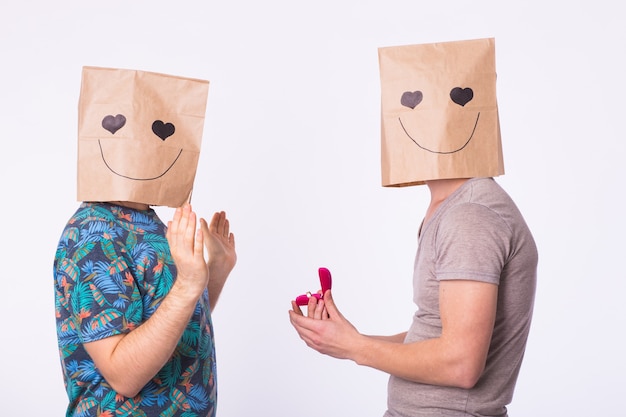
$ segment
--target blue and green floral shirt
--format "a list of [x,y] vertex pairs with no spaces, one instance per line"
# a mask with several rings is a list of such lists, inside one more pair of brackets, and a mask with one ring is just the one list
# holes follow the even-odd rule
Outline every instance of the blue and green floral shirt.
[[127,398],[115,392],[103,377],[84,348],[83,344],[119,334],[127,333],[138,327],[153,314],[176,280],[176,270],[165,235],[166,227],[153,210],[140,211],[107,203],[82,203],[65,227],[59,242],[54,262],[54,277],[57,335],[64,380],[69,400],[67,416],[79,417],[104,416],[163,416],[196,417],[215,416],[217,396],[215,354],[208,296],[206,289],[197,305],[194,313],[171,358],[154,378],[133,398]]

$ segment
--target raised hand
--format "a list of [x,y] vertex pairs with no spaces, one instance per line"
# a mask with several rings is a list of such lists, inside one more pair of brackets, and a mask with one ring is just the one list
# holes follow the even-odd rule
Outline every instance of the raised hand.
[[208,253],[208,263],[210,268],[214,267],[218,267],[229,272],[232,270],[236,263],[237,257],[235,247],[235,238],[234,234],[230,232],[230,223],[226,216],[225,212],[223,211],[214,213],[209,226],[204,219],[200,219],[204,238],[204,242]]
[[206,288],[209,278],[209,271],[204,256],[204,245],[205,239],[201,230],[196,230],[197,219],[190,204],[186,204],[176,209],[173,219],[168,224],[168,229],[166,235],[170,248],[171,253],[177,268],[177,281],[179,285],[183,286],[185,290],[190,290],[199,295]]
[[223,211],[214,213],[209,225],[204,219],[200,219],[202,233],[204,237],[204,244],[208,253],[208,267],[210,276],[209,285],[209,296],[212,309],[214,307],[221,292],[224,284],[228,276],[236,264],[237,258],[235,246],[235,238],[234,234],[230,232],[230,223],[226,216],[226,212]]

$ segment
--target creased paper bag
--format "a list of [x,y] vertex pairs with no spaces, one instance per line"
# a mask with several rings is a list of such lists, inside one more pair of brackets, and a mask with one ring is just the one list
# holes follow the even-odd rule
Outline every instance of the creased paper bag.
[[78,160],[77,197],[79,201],[126,201],[159,206],[177,207],[189,199],[192,191],[201,146],[208,91],[208,81],[135,70],[93,67],[83,67],[79,106],[78,129]]
[[406,186],[423,184],[426,180],[503,175],[504,171],[496,91],[495,42],[494,38],[378,48],[381,84],[381,162],[383,186]]

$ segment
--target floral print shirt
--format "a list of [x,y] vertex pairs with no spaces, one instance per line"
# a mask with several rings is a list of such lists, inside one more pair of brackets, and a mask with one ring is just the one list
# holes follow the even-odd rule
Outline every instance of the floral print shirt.
[[153,209],[140,211],[108,203],[82,203],[68,222],[60,238],[54,261],[55,308],[59,350],[65,385],[69,400],[67,416],[79,417],[104,416],[161,416],[198,417],[215,416],[217,392],[215,354],[208,296],[206,289],[170,360],[134,398],[128,398],[115,392],[103,377],[82,345],[118,334],[128,333],[151,317],[176,280],[176,270],[165,235],[166,228]]

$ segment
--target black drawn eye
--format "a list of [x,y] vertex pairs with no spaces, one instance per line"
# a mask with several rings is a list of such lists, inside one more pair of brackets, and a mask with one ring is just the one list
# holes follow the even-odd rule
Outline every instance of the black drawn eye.
[[102,127],[108,131],[113,134],[125,125],[126,119],[124,115],[120,114],[115,116],[109,115],[105,116],[102,121]]
[[155,120],[152,125],[152,130],[160,139],[164,141],[166,139],[170,136],[174,134],[175,128],[173,124],[168,122],[167,124],[160,120]]
[[473,91],[470,87],[466,88],[454,87],[450,93],[450,97],[454,103],[463,106],[473,99]]
[[423,97],[422,92],[418,90],[413,92],[408,91],[403,93],[400,101],[402,105],[413,109],[422,101]]

